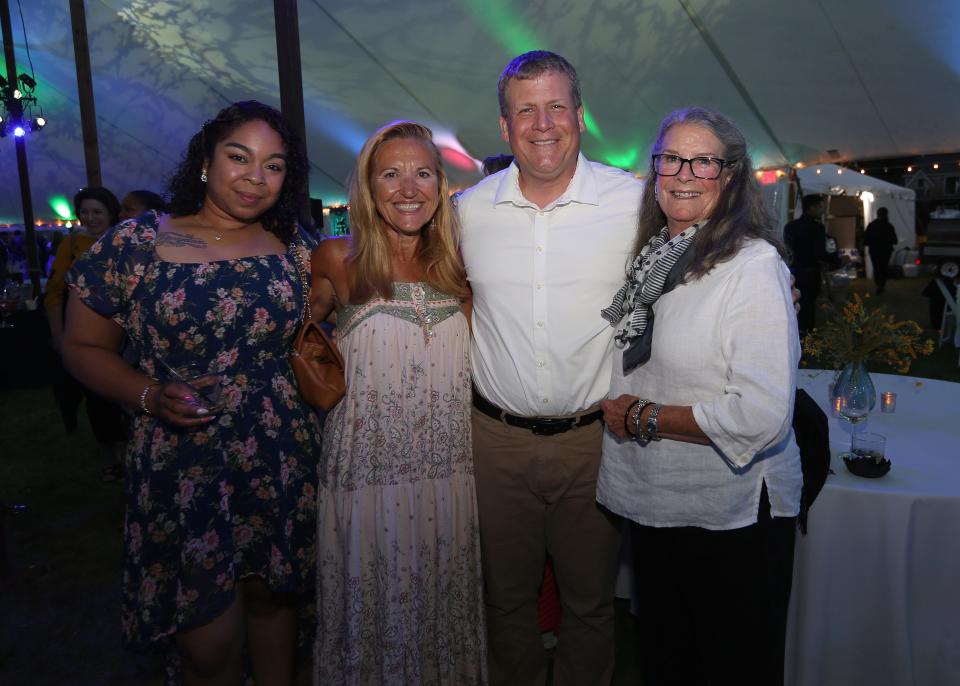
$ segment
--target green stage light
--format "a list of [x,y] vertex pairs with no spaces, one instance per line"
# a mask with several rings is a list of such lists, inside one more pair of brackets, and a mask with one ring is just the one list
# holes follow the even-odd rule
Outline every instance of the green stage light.
[[65,196],[55,196],[49,199],[50,206],[60,219],[65,220],[74,220],[72,204]]

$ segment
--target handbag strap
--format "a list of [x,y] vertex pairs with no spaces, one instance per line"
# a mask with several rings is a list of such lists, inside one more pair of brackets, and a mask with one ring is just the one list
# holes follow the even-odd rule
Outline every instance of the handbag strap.
[[310,286],[306,274],[306,270],[304,265],[300,248],[302,244],[297,240],[298,244],[293,246],[293,258],[303,289],[303,311],[301,321],[304,324],[312,318],[310,307]]

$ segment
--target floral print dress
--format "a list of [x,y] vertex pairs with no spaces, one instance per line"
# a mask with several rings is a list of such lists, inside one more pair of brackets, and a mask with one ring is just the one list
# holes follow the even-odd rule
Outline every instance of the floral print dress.
[[486,683],[485,629],[470,421],[469,331],[458,300],[419,283],[395,283],[393,299],[375,298],[360,306],[347,305],[338,312],[338,343],[346,363],[347,394],[327,417],[318,491],[318,618],[314,679],[316,686],[381,684],[469,686]]
[[201,263],[163,262],[153,250],[159,221],[151,214],[110,229],[73,268],[69,277],[75,295],[97,312],[124,327],[139,369],[152,378],[165,378],[160,359],[175,369],[193,361],[220,375],[224,408],[213,422],[196,430],[178,430],[142,413],[136,416],[126,458],[127,487],[122,588],[122,628],[126,644],[143,648],[169,635],[211,622],[233,602],[238,581],[249,575],[258,575],[276,592],[301,592],[311,586],[315,559],[316,503],[316,461],[321,441],[319,423],[313,411],[299,398],[288,357],[305,297],[292,252],[298,249],[307,261],[309,246],[296,237],[286,253]]

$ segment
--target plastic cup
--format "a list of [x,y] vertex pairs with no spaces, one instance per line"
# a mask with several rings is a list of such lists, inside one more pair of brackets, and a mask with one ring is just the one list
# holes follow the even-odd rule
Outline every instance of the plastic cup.
[[195,362],[191,362],[175,368],[176,374],[173,378],[189,385],[195,392],[194,402],[198,408],[206,411],[201,414],[216,413],[222,410],[224,406],[223,395],[222,376]]
[[858,457],[871,457],[877,460],[885,458],[885,446],[886,438],[879,434],[868,432],[859,432],[852,435],[851,452]]

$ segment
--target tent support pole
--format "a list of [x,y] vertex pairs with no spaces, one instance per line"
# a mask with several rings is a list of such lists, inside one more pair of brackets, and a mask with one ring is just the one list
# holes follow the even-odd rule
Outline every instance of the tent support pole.
[[[305,155],[307,148],[303,92],[297,0],[274,0],[275,28],[281,109],[285,117],[301,137]],[[300,203],[300,223],[309,230],[313,230],[313,222],[310,215],[309,188],[305,188]]]
[[[24,137],[14,137],[23,215],[29,277],[32,284],[34,297],[40,296],[40,270],[33,211],[26,150]],[[11,90],[17,87],[17,72],[11,19],[8,0],[0,0],[0,23],[2,29],[7,81]],[[7,110],[12,117],[19,118],[22,113],[22,104],[11,96],[6,103]]]
[[84,0],[70,0],[70,9],[81,121],[84,153],[88,186],[103,186],[102,180],[96,116],[85,11]]

